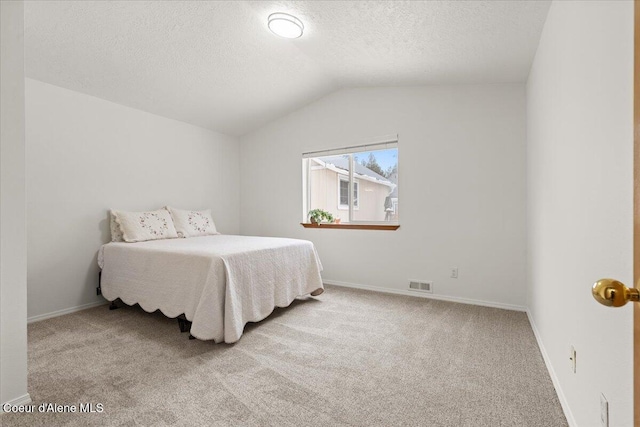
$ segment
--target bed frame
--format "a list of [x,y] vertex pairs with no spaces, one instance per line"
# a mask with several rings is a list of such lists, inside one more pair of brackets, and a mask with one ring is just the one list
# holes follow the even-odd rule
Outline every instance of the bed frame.
[[[176,317],[181,334],[185,332],[190,332],[192,322],[187,319],[184,313]],[[127,305],[118,298],[115,300],[110,302],[109,310],[114,310],[119,308],[123,305]],[[98,280],[98,284],[96,290],[98,296],[102,295],[101,286],[101,279],[102,271],[99,271]],[[189,341],[196,338],[189,333]]]

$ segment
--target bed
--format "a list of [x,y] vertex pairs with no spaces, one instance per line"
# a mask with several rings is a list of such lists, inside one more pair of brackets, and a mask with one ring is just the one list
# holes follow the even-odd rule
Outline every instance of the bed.
[[135,243],[113,242],[103,245],[98,253],[98,263],[101,269],[99,291],[109,301],[120,300],[128,305],[139,304],[147,313],[159,310],[168,317],[185,319],[190,325],[191,336],[203,340],[231,343],[239,341],[246,323],[263,320],[277,307],[285,307],[298,297],[306,295],[320,295],[324,290],[320,274],[322,267],[314,245],[309,241],[294,239],[225,235],[157,240]]

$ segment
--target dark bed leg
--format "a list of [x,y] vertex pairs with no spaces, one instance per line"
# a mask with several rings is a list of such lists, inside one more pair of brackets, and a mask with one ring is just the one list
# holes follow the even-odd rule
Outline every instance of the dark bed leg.
[[183,314],[177,317],[178,323],[181,333],[188,332],[190,331],[192,322],[186,319],[186,318],[185,314]]
[[116,302],[117,300],[118,302],[117,298],[116,300],[112,301],[109,307],[109,310],[114,310],[120,308]]
[[188,338],[190,340],[192,340],[197,339],[192,335],[190,334]]

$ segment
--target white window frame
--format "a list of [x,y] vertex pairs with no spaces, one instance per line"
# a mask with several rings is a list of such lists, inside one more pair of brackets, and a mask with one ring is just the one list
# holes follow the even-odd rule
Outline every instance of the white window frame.
[[[303,222],[308,221],[308,212],[311,205],[311,182],[310,175],[312,167],[311,162],[311,158],[339,155],[349,155],[349,163],[348,180],[343,174],[339,174],[338,185],[337,205],[339,210],[349,211],[348,219],[346,222],[353,224],[392,225],[399,225],[399,221],[370,221],[354,220],[354,211],[359,210],[360,188],[359,180],[354,177],[354,170],[355,168],[353,154],[362,152],[396,148],[398,151],[398,170],[400,165],[399,152],[399,139],[397,134],[389,136],[381,137],[363,144],[341,148],[328,150],[306,152],[302,153],[303,163]],[[340,179],[350,182],[349,201],[349,205],[345,210],[345,205],[340,205]],[[358,187],[358,206],[354,207],[352,201],[354,188],[356,184]]]

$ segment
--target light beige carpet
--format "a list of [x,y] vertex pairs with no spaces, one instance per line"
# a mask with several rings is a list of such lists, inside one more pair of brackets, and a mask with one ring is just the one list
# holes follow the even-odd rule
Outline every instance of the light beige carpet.
[[0,417],[2,426],[125,426],[344,426],[566,426],[567,424],[525,313],[327,286],[323,296],[294,302],[289,308],[276,310],[267,320],[246,326],[244,337],[234,345],[188,340],[186,333],[180,334],[176,319],[167,319],[161,313],[149,314],[138,308],[122,308],[111,312],[104,306],[29,325],[29,391],[36,405],[45,402],[64,404],[103,403],[105,412],[93,414],[5,414]]

